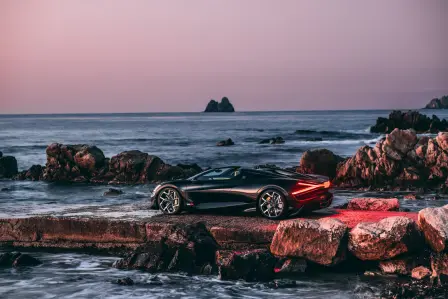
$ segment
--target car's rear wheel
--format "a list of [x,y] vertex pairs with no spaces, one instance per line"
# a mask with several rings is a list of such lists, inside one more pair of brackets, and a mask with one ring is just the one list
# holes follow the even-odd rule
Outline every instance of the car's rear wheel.
[[287,214],[288,209],[286,200],[283,194],[278,191],[274,190],[265,190],[260,196],[258,202],[258,207],[257,205],[258,210],[261,214],[263,216],[270,219],[280,219],[284,218]]
[[158,195],[158,204],[159,208],[164,214],[171,215],[179,214],[182,210],[182,201],[181,197],[176,189],[169,187],[161,190]]

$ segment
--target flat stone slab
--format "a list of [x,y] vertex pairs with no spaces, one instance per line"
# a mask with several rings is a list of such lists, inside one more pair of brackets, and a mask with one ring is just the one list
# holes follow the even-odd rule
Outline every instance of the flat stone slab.
[[[221,247],[239,249],[268,247],[271,242],[279,222],[263,218],[255,213],[248,213],[236,216],[227,215],[205,214],[185,214],[173,216],[157,215],[147,218],[139,217],[135,220],[110,218],[97,216],[93,217],[71,216],[58,217],[44,216],[25,218],[18,218],[0,219],[0,245],[16,247],[30,247],[93,250],[117,251],[134,249],[145,242],[158,241],[164,236],[160,233],[167,226],[181,224],[193,224],[199,222],[204,223]],[[310,219],[331,218],[339,219],[351,229],[360,222],[376,222],[382,219],[393,216],[405,216],[417,221],[417,213],[405,212],[379,212],[339,210],[327,209],[301,217]]]

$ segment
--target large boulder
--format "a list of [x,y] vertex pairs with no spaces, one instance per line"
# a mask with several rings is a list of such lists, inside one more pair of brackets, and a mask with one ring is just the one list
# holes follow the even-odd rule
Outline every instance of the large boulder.
[[400,216],[389,217],[375,223],[361,222],[352,229],[349,234],[349,238],[348,249],[358,258],[362,260],[384,260],[393,258],[401,254],[412,252],[420,248],[422,244],[421,236],[416,224],[412,219]]
[[412,149],[413,149],[417,142],[417,136],[414,130],[406,130],[394,129],[391,133],[387,135],[385,140],[382,145],[382,149],[385,154],[392,159],[397,160],[402,160],[405,155]]
[[269,280],[273,278],[274,274],[274,268],[277,260],[267,249],[257,249],[253,250],[239,251],[219,250],[216,254],[216,265],[218,266],[219,278],[223,280],[231,280],[243,279],[247,281],[254,281]]
[[297,170],[298,172],[308,174],[317,174],[327,176],[331,179],[335,177],[336,173],[336,168],[339,162],[343,161],[342,157],[336,155],[329,150],[325,149],[317,149],[313,150],[308,150],[303,154],[301,158],[299,167]]
[[448,205],[437,208],[426,208],[418,212],[418,224],[427,242],[434,251],[439,252],[446,251],[448,248]]
[[0,178],[11,178],[17,174],[18,173],[18,169],[17,162],[16,158],[12,156],[0,156]]
[[397,198],[355,198],[350,200],[348,204],[347,209],[352,210],[377,211],[398,211],[400,206]]
[[339,220],[328,218],[316,220],[301,219],[282,221],[278,226],[273,238],[270,249],[273,254],[282,257],[297,257],[306,259],[322,265],[334,265],[339,263],[345,259],[346,255],[346,244],[347,226]]
[[36,266],[42,264],[42,262],[35,258],[27,254],[23,254],[19,252],[8,252],[0,254],[0,268],[3,267],[20,267],[24,266],[27,267],[32,266]]
[[235,110],[233,106],[227,97],[223,97],[220,103],[214,100],[210,100],[204,112],[234,112]]
[[434,133],[447,130],[448,124],[445,120],[441,120],[435,116],[431,118],[427,116],[416,111],[400,112],[402,111],[394,111],[390,113],[388,118],[380,117],[377,120],[375,125],[370,128],[371,133],[389,133],[396,129],[413,129],[419,133],[431,132]]
[[112,266],[122,269],[137,269],[151,272],[168,271],[179,271],[198,274],[203,273],[203,270],[214,265],[215,259],[215,253],[218,248],[218,245],[203,223],[198,223],[193,225],[181,224],[164,227],[160,233],[161,241],[148,242],[126,257],[115,262]]

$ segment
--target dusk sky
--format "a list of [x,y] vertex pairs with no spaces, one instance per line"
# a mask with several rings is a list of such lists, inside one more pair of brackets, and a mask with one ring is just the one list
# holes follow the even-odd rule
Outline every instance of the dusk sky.
[[157,0],[103,0],[51,0],[29,1],[1,0],[0,5],[0,113],[69,113],[202,111],[209,100],[228,96],[238,111],[283,110],[421,108],[432,98],[448,94],[448,0],[377,0],[373,1],[345,0],[332,1],[316,0]]

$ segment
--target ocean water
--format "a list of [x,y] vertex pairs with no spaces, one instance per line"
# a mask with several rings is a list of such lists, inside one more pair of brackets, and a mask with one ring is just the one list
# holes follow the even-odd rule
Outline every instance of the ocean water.
[[[370,133],[368,129],[378,117],[387,117],[390,111],[303,111],[299,112],[240,112],[229,114],[180,113],[73,115],[0,115],[0,152],[17,157],[20,171],[36,164],[45,164],[45,147],[54,142],[69,144],[89,144],[98,146],[109,157],[123,151],[134,149],[156,155],[168,163],[197,163],[203,167],[234,165],[251,166],[268,163],[280,166],[292,166],[297,165],[303,152],[314,148],[327,148],[342,156],[351,156],[361,145],[374,145],[383,135]],[[163,274],[155,275],[133,271],[127,272],[110,268],[114,257],[101,257],[78,254],[33,253],[44,261],[43,266],[27,269],[0,269],[0,298],[144,298],[151,297],[192,298],[201,297],[238,298],[287,297],[320,298],[330,296],[334,298],[346,298],[360,296],[352,291],[356,288],[377,288],[377,281],[350,274],[310,277],[306,276],[296,279],[296,286],[276,290],[265,284],[253,284],[241,282],[220,282],[215,277],[187,276],[176,274]],[[117,197],[103,197],[108,186],[72,185],[40,182],[0,180],[0,217],[23,217],[35,215],[59,215],[102,216],[131,219],[150,216],[158,212],[148,210],[148,198],[154,186],[150,184],[137,186],[121,186],[124,194]],[[403,200],[404,193],[382,193],[337,191],[334,204],[341,204],[353,197],[362,196],[399,197],[402,207],[415,211],[430,206],[440,206],[448,203],[448,198],[434,199],[436,194],[426,194],[422,200]],[[135,286],[127,287],[115,285],[111,281],[128,275],[137,282]],[[262,139],[277,137],[282,136],[286,142],[280,145],[258,144]],[[236,144],[230,147],[217,147],[216,142],[230,137]],[[423,111],[428,114],[436,113],[440,118],[448,118],[448,111]],[[370,297],[370,292],[362,292],[361,296]]]

